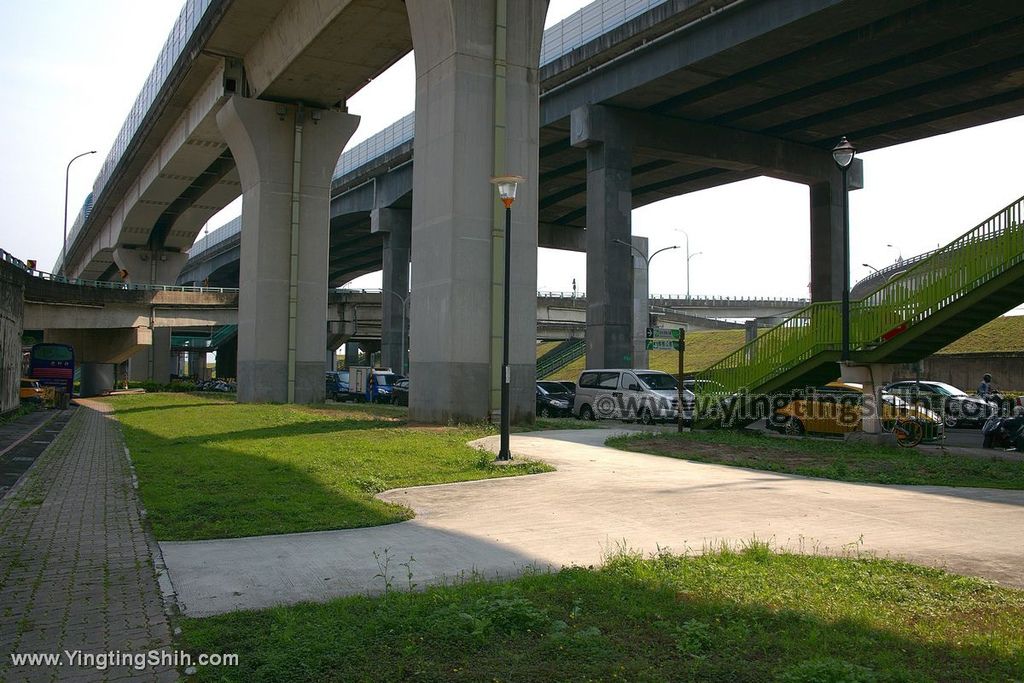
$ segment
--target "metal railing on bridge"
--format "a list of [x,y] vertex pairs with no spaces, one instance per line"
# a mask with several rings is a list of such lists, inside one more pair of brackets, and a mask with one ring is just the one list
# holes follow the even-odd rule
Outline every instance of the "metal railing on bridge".
[[215,287],[203,287],[116,282],[76,278],[72,278],[31,268],[24,262],[4,250],[0,249],[0,261],[11,264],[23,271],[30,276],[55,283],[111,290],[150,291],[210,293],[239,293],[239,288]]

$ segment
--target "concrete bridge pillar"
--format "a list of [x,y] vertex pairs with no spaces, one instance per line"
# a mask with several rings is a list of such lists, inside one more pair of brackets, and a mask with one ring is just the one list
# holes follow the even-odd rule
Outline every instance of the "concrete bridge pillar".
[[358,124],[358,117],[348,114],[233,96],[217,114],[217,122],[235,159],[242,185],[243,199],[238,326],[238,399],[242,402],[279,402],[316,403],[324,400],[324,354],[327,331],[326,321],[329,241],[329,203],[331,180],[339,155]]
[[[174,285],[188,257],[186,253],[157,249],[138,249],[116,248],[113,255],[117,267],[127,274],[125,281],[132,284]],[[166,385],[170,380],[170,354],[171,328],[153,328],[152,333],[153,344],[135,354],[130,360],[130,378],[137,381],[150,381]]]
[[650,323],[648,255],[648,239],[644,237],[632,236],[631,241],[632,246],[640,252],[630,250],[632,254],[633,290],[632,353],[632,368],[649,368],[649,356],[646,347],[646,329]]
[[842,298],[844,269],[843,214],[843,201],[841,175],[837,169],[832,178],[822,182],[810,184],[810,255],[811,269],[810,297],[812,302],[825,301],[838,301]]
[[634,366],[633,329],[634,303],[634,284],[631,272],[633,251],[622,243],[631,244],[631,214],[632,130],[612,112],[601,106],[577,109],[572,115],[572,145],[586,149],[587,165],[586,216],[587,278],[587,345],[586,366],[590,368]]
[[439,423],[494,418],[500,405],[503,282],[504,212],[489,178],[496,175],[525,176],[512,210],[511,329],[510,333],[511,421],[532,421],[535,404],[536,277],[539,125],[539,55],[547,0],[407,0],[417,71],[412,248],[415,258],[412,274],[410,373],[411,377],[410,416],[415,421]]
[[345,368],[350,367],[354,365],[358,365],[359,351],[359,342],[345,342],[345,353],[344,351],[345,359]]
[[238,343],[237,336],[233,336],[219,346],[216,352],[216,373],[218,379],[237,378],[237,357]]
[[382,363],[401,375],[407,373],[408,325],[409,268],[411,241],[411,211],[392,208],[382,208],[371,211],[371,232],[380,232],[383,237],[382,326]]
[[[811,272],[810,297],[812,302],[841,300],[844,284],[843,196],[842,175],[835,165],[826,163],[828,174],[822,174],[817,181],[808,181],[810,200],[810,250]],[[864,187],[864,164],[862,159],[855,159],[847,172],[848,191],[855,191]]]

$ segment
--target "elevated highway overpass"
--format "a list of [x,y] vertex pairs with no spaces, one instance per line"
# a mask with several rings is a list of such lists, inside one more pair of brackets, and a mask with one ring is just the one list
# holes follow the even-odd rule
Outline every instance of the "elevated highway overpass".
[[[256,338],[256,329],[290,330],[281,339],[257,341],[239,356],[255,372],[252,395],[240,368],[240,392],[244,399],[280,400],[282,388],[313,393],[312,347],[291,348],[294,328],[324,329],[318,315],[328,285],[383,266],[386,291],[405,292],[409,251],[418,256],[413,272],[411,325],[416,385],[442,388],[432,396],[412,396],[419,419],[479,418],[475,405],[494,404],[500,368],[500,327],[494,317],[504,284],[491,267],[505,240],[486,177],[511,170],[531,178],[517,204],[512,243],[518,270],[513,289],[513,349],[534,336],[534,259],[537,244],[587,250],[588,258],[588,364],[614,364],[629,353],[632,319],[629,254],[608,247],[613,239],[630,239],[629,210],[663,198],[757,175],[770,175],[810,185],[812,300],[837,299],[842,260],[840,182],[828,151],[840,135],[848,135],[863,152],[1020,114],[1024,91],[1017,85],[1024,70],[1024,29],[1016,2],[784,0],[715,3],[692,0],[656,2],[542,63],[543,2],[510,0],[507,25],[496,21],[492,2],[407,2],[410,43],[417,45],[417,116],[400,124],[414,135],[382,134],[379,152],[350,158],[350,167],[331,167],[329,190],[310,179],[324,228],[290,232],[286,200],[272,206],[258,190],[278,182],[259,169],[271,147],[290,160],[283,137],[257,144],[257,133],[283,124],[289,140],[302,104],[310,115],[325,101],[302,93],[301,57],[347,29],[343,13],[360,2],[311,19],[297,0],[247,33],[237,57],[245,76],[228,92],[229,74],[206,90],[222,109],[215,117],[228,151],[253,163],[238,176],[246,191],[245,234],[238,260],[244,300],[251,289],[254,313],[241,325],[240,340]],[[325,108],[318,125],[334,130],[319,146],[340,149],[352,120]],[[350,72],[365,77],[401,55],[400,40]],[[268,252],[287,254],[297,246],[288,234],[310,234],[299,242],[300,280]],[[514,357],[510,372],[527,386],[533,358]],[[77,240],[68,261],[79,264],[97,239]],[[449,351],[455,339],[472,351],[468,359],[454,359]],[[289,49],[270,50],[274,35],[294,36]],[[393,328],[397,306],[384,299],[385,328]],[[532,398],[517,390],[514,410],[528,412]],[[252,76],[273,52],[278,69]],[[274,220],[283,226],[273,241],[260,237]],[[147,261],[152,275],[163,268],[165,252]],[[490,384],[490,401],[463,388]],[[359,26],[367,39],[377,37],[377,22]],[[281,311],[300,300],[307,301],[291,319]],[[329,54],[333,69],[346,70],[341,55]],[[341,96],[359,88],[342,77]],[[138,261],[126,271],[145,272],[147,262]],[[151,246],[154,228],[137,233]],[[329,252],[327,272],[314,263]],[[109,204],[99,192],[94,213]],[[108,240],[104,246],[115,253],[121,244]],[[274,376],[272,388],[254,380]],[[505,94],[495,109],[495,87]],[[238,63],[223,61],[224,75]]]

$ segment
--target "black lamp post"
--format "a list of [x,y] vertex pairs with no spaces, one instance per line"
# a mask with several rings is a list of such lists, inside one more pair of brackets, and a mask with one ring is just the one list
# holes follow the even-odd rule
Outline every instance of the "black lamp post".
[[66,260],[67,248],[67,230],[68,208],[69,174],[71,164],[76,160],[82,157],[96,153],[96,149],[79,154],[71,159],[66,166],[65,183],[64,214],[64,226],[63,224],[64,235],[61,259],[61,272],[66,274],[67,268]]
[[518,183],[525,179],[518,176],[502,176],[492,178],[491,182],[497,186],[499,196],[505,207],[504,275],[503,354],[501,384],[501,410],[500,447],[497,460],[508,461],[512,459],[510,448],[510,372],[509,349],[510,316],[511,224],[511,208],[515,198]]
[[856,154],[856,149],[844,136],[832,151],[833,159],[841,171],[842,181],[843,211],[843,234],[844,264],[842,306],[842,327],[841,360],[847,362],[850,358],[850,240],[849,232],[848,170]]

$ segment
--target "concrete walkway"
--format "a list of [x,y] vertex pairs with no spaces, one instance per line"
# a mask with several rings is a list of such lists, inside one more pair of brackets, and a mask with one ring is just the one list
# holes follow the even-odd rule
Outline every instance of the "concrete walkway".
[[[178,681],[177,671],[169,665],[136,669],[116,665],[102,670],[72,665],[62,653],[66,650],[95,654],[114,652],[137,654],[160,648],[171,654],[171,633],[151,559],[151,548],[142,527],[140,510],[122,440],[113,420],[89,406],[77,408],[64,430],[0,502],[0,681]],[[54,664],[14,666],[12,653],[62,654]]]
[[[395,588],[407,586],[405,563],[412,556],[413,581],[421,585],[475,572],[488,577],[510,575],[527,566],[592,565],[620,544],[650,552],[660,548],[699,550],[721,540],[771,539],[780,547],[808,552],[873,552],[1024,587],[1024,492],[934,487],[890,487],[817,480],[622,452],[601,446],[611,430],[589,430],[512,436],[513,452],[552,463],[558,472],[516,478],[410,488],[386,492],[380,497],[412,507],[418,516],[409,522],[374,528],[223,540],[160,543],[183,610],[192,617],[384,589],[373,553],[386,549]],[[494,450],[497,436],[481,441]]]

